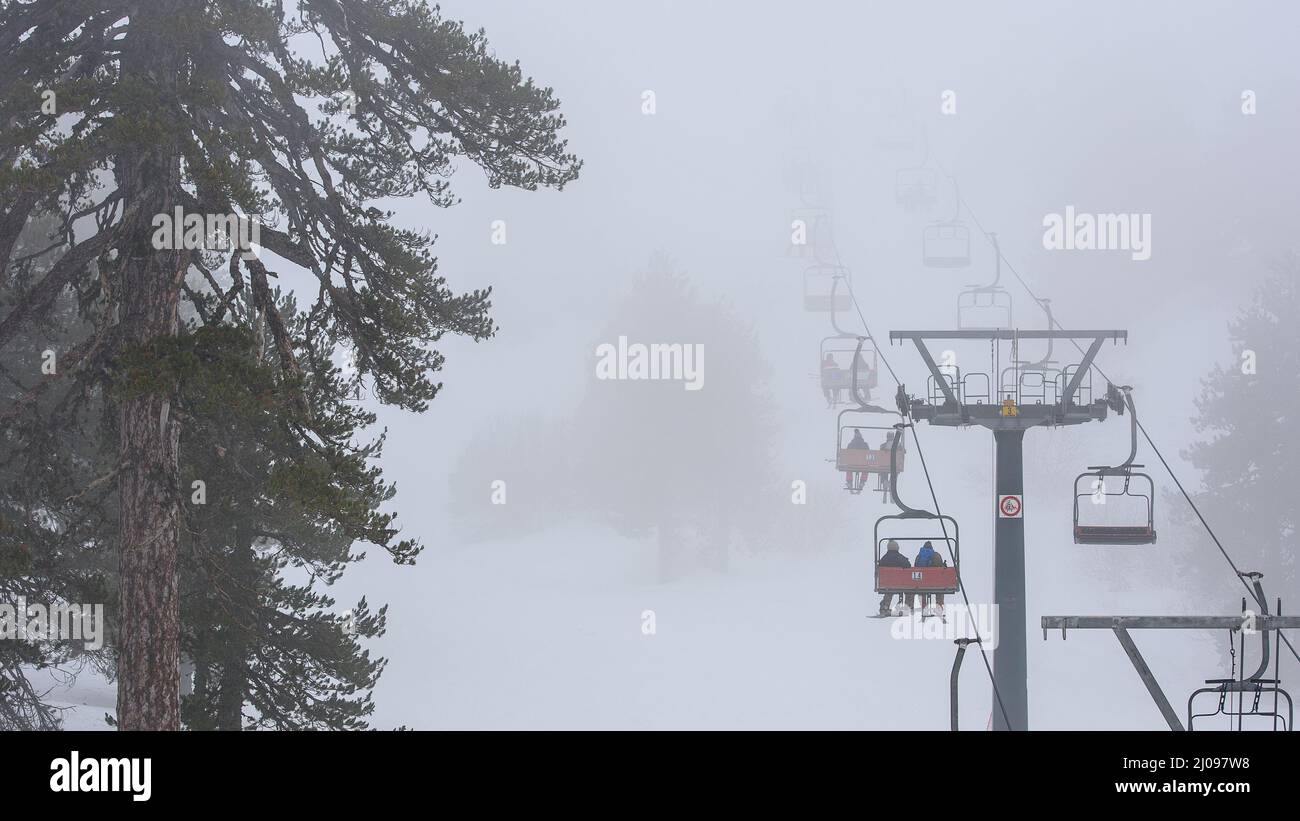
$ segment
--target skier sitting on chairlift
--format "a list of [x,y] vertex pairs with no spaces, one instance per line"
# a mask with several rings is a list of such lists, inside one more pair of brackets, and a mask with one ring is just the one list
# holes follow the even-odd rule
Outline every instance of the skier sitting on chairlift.
[[[912,566],[906,556],[901,553],[897,542],[891,539],[887,542],[885,554],[878,561],[879,566],[886,567],[898,567],[907,568]],[[886,594],[882,598],[879,608],[880,615],[885,616],[891,614],[891,600],[894,594]],[[907,603],[904,593],[898,593],[900,608]]]
[[[880,450],[885,453],[889,453],[891,451],[894,438],[899,433],[893,432],[887,432],[881,446]],[[889,473],[878,473],[877,490],[887,493],[889,489]],[[900,438],[898,451],[901,454],[905,452],[905,441]]]
[[[927,540],[918,552],[914,567],[941,567],[946,566],[945,560],[933,547],[932,542]],[[943,612],[944,605],[943,594],[935,594],[936,600],[936,606],[934,612],[939,614]],[[930,595],[921,595],[921,604],[923,612],[930,612]]]
[[[856,490],[860,490],[866,482],[866,472],[846,471],[846,488]],[[846,445],[846,449],[871,449],[862,436],[861,430],[854,430],[854,434],[850,442]]]
[[834,380],[838,367],[832,354],[827,352],[823,360],[821,366],[823,372],[822,377],[823,391],[828,403],[828,409],[840,403],[841,389],[829,386]]

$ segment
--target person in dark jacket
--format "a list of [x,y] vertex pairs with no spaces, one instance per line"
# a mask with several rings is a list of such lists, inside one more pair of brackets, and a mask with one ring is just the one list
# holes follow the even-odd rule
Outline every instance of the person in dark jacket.
[[[885,454],[887,459],[892,459],[891,451],[892,451],[894,439],[897,433],[891,431],[886,434],[881,446],[880,450]],[[877,489],[886,495],[886,501],[888,496],[890,477],[889,473],[879,473],[878,478]],[[902,454],[905,453],[905,444],[904,440],[900,439],[898,445],[898,459],[900,466],[902,463]]]
[[[888,540],[886,553],[879,559],[879,565],[883,567],[895,567],[908,568],[912,566],[908,558],[901,553],[897,542],[893,540]],[[879,609],[880,615],[889,615],[891,611],[891,600],[894,594],[887,594],[882,597]],[[898,593],[900,606],[905,602],[905,594]]]
[[[854,374],[856,375],[858,395],[852,398],[856,399],[861,399],[870,400],[871,394],[869,385],[870,371],[861,354],[857,353],[854,358],[853,367]],[[851,374],[850,379],[851,380],[855,377]],[[850,386],[854,383],[851,381],[850,380]]]
[[[860,490],[865,483],[866,479],[866,473],[858,471],[845,471],[846,483],[846,489],[855,490]],[[855,429],[853,437],[844,449],[870,449],[870,447],[863,437],[860,429]]]
[[839,403],[842,389],[832,386],[838,379],[839,368],[832,354],[827,352],[821,364],[823,391],[828,403],[828,409]]

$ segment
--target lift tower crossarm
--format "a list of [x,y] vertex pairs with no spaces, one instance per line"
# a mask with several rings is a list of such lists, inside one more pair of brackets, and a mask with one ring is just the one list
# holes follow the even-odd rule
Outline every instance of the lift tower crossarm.
[[[1243,616],[1114,616],[1043,616],[1041,620],[1043,630],[1060,629],[1064,632],[1069,629],[1174,629],[1235,630],[1243,627]],[[1252,616],[1253,623],[1249,626],[1258,631],[1281,629],[1300,629],[1300,616],[1282,616],[1259,614]]]
[[1083,377],[1089,370],[1104,341],[1109,339],[1117,343],[1122,340],[1127,343],[1127,330],[1089,330],[1071,331],[996,329],[992,330],[948,330],[890,331],[890,342],[909,340],[913,342],[948,403],[960,407],[958,400],[925,344],[926,340],[1061,340],[1090,339],[1091,343],[1065,389],[1061,403],[1063,409],[1073,404],[1073,397]]
[[944,340],[996,340],[1029,339],[1033,340],[1054,339],[1109,339],[1127,342],[1127,330],[1088,330],[1066,331],[1002,329],[982,330],[932,330],[890,331],[890,342],[896,341],[921,339]]
[[1152,671],[1128,633],[1128,629],[1190,629],[1213,630],[1225,629],[1235,631],[1248,627],[1261,635],[1265,653],[1258,672],[1249,679],[1223,683],[1220,688],[1223,692],[1233,691],[1242,692],[1254,687],[1267,666],[1268,631],[1300,628],[1300,616],[1279,616],[1262,613],[1258,614],[1227,616],[1042,616],[1041,623],[1045,640],[1049,629],[1060,629],[1064,640],[1067,629],[1088,629],[1111,630],[1118,640],[1170,729],[1177,732],[1189,729],[1192,720],[1190,699],[1188,724],[1186,728],[1174,711]]

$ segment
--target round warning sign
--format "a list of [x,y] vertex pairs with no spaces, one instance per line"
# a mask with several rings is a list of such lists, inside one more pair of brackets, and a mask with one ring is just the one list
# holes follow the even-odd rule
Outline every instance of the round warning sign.
[[1023,503],[1021,495],[1000,495],[998,501],[999,518],[1021,518],[1023,510]]

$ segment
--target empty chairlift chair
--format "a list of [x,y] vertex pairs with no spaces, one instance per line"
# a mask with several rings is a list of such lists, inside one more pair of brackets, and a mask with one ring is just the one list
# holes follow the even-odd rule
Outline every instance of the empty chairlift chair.
[[926,267],[945,268],[966,267],[970,265],[970,232],[967,226],[960,220],[961,200],[958,186],[955,177],[950,177],[953,183],[954,197],[954,214],[951,220],[933,222],[923,229],[923,247],[922,262]]
[[[1267,719],[1270,730],[1294,731],[1294,709],[1292,697],[1282,686],[1280,675],[1280,630],[1256,630],[1260,638],[1259,663],[1253,674],[1246,676],[1246,631],[1229,630],[1229,652],[1233,662],[1229,677],[1204,680],[1207,686],[1193,691],[1187,702],[1187,731],[1195,731],[1197,719],[1228,718],[1228,729],[1245,729],[1246,720],[1250,718],[1253,730],[1262,723],[1255,719]],[[1253,608],[1258,608],[1261,616],[1269,616],[1268,600],[1262,589],[1262,574],[1254,571],[1238,572],[1238,576],[1253,586],[1255,601],[1250,605],[1252,611],[1247,611],[1247,599],[1242,599],[1243,625],[1253,620]],[[1216,708],[1208,712],[1195,712],[1196,703],[1205,701],[1201,696],[1211,695],[1211,703],[1217,702]],[[1238,655],[1233,642],[1239,642],[1241,669],[1238,675]],[[1274,667],[1272,678],[1267,676],[1271,656]],[[1281,602],[1278,598],[1277,606],[1280,616]],[[1219,729],[1221,724],[1210,728]]]
[[989,232],[988,237],[993,244],[995,255],[995,279],[987,285],[970,284],[958,295],[957,308],[957,327],[962,330],[998,330],[1012,327],[1012,295],[1004,288],[1000,286],[1001,264],[1001,257],[996,235]]
[[924,228],[922,262],[926,267],[947,268],[966,267],[970,265],[970,232],[966,225],[959,221],[952,221],[931,223]]
[[909,211],[928,210],[934,206],[937,200],[937,173],[934,169],[921,166],[899,170],[896,175],[895,188],[895,201]]
[[848,285],[850,275],[848,269],[842,266],[816,264],[805,270],[803,279],[804,310],[814,312],[848,311],[852,305],[852,298]]
[[1075,480],[1074,493],[1073,535],[1075,544],[1102,545],[1140,545],[1156,543],[1153,512],[1154,485],[1149,475],[1136,471],[1144,465],[1134,463],[1137,445],[1137,421],[1129,387],[1118,389],[1113,385],[1108,388],[1108,402],[1121,414],[1126,406],[1131,416],[1131,450],[1127,460],[1118,466],[1091,466]]

